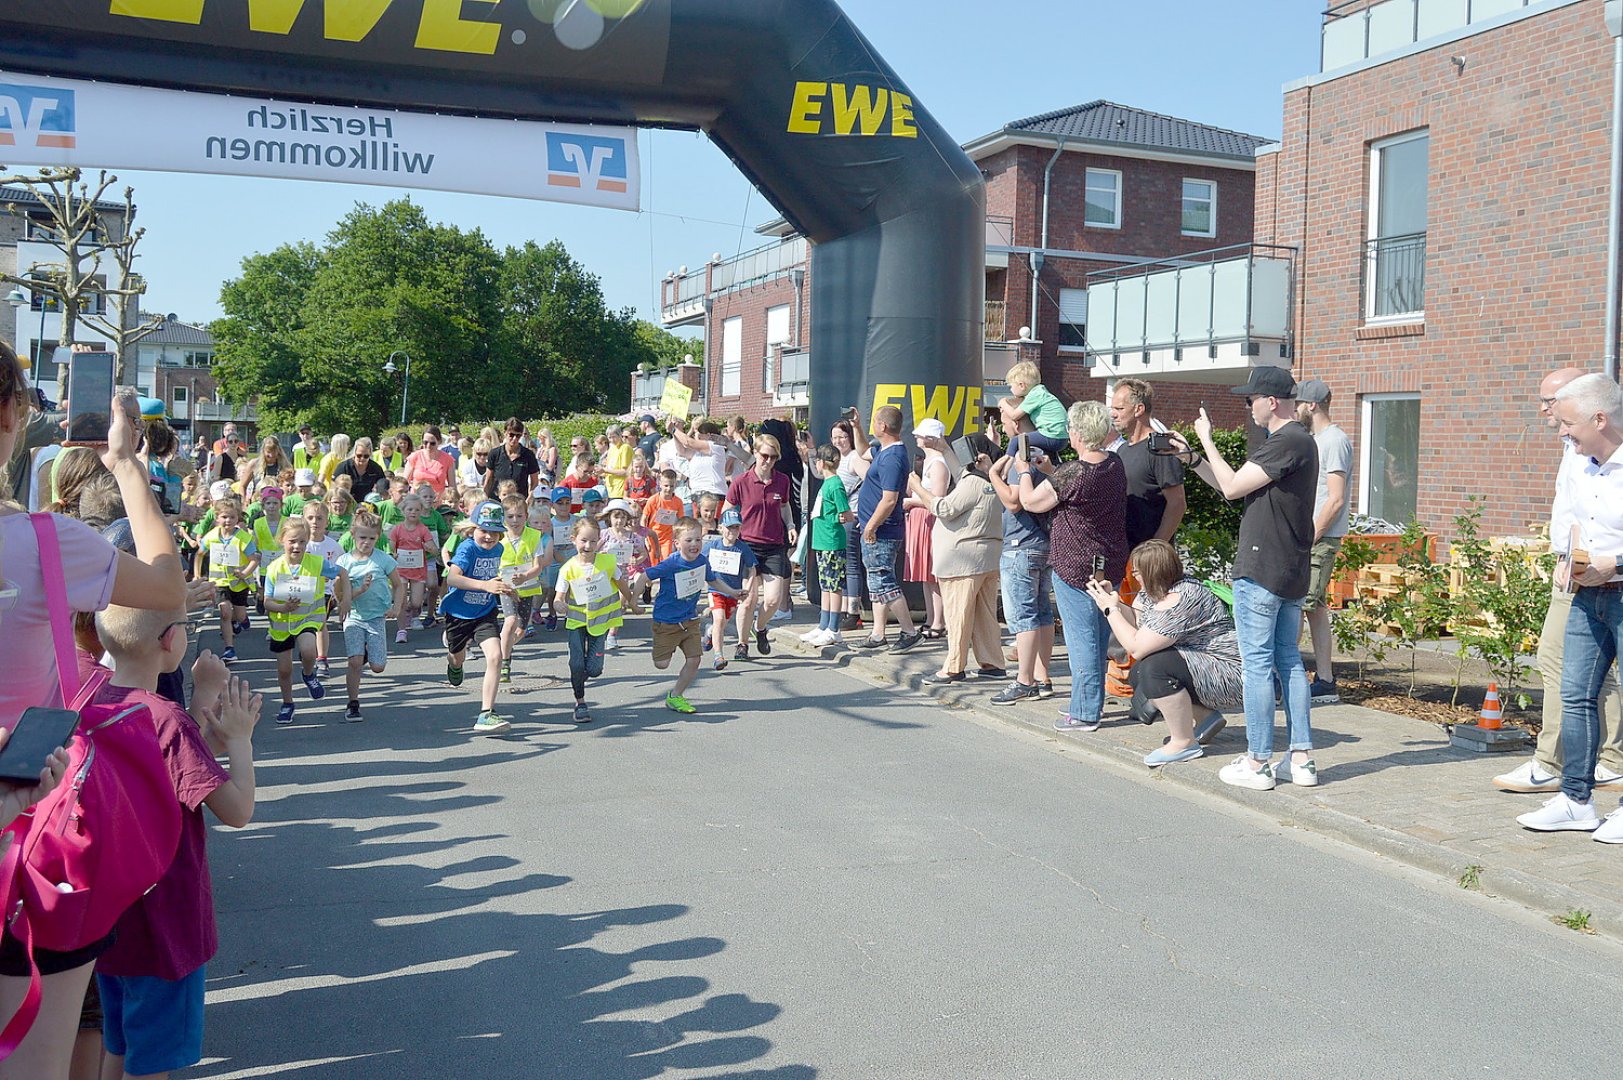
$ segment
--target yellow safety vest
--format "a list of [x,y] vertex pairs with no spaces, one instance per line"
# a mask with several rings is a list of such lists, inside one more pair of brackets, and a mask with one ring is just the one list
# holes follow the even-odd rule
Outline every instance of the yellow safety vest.
[[[614,585],[617,572],[617,561],[613,555],[600,552],[589,567],[572,557],[560,570],[558,585],[560,590],[565,591],[567,599],[566,626],[571,629],[584,627],[595,637],[624,624],[619,590]],[[578,597],[573,582],[595,579],[600,575],[606,579],[612,591],[608,598],[589,606]]]
[[265,572],[266,600],[284,600],[282,592],[291,582],[303,578],[313,579],[313,599],[306,602],[293,612],[283,613],[268,611],[269,635],[273,640],[285,640],[306,630],[315,631],[324,625],[326,617],[326,600],[322,572],[324,560],[321,556],[305,553],[296,569],[289,564],[285,556],[277,558]]
[[[248,587],[245,581],[234,576],[233,571],[246,565],[249,557],[244,541],[250,539],[250,534],[239,526],[230,537],[225,537],[218,527],[210,530],[200,542],[208,558],[208,579],[217,585],[242,590]],[[225,545],[227,549],[234,549],[236,566],[228,566],[214,558],[214,544]]]
[[[516,541],[504,533],[502,541],[503,551],[501,565],[504,569],[511,567],[521,570],[528,568],[535,562],[537,552],[544,539],[542,534],[537,530],[526,526],[520,539]],[[541,594],[545,587],[540,576],[527,585],[518,587],[517,595],[521,597],[533,597]]]

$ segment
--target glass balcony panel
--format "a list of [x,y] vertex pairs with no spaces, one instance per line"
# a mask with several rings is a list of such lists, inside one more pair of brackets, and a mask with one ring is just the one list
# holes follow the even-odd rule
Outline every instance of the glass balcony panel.
[[1238,339],[1248,337],[1249,260],[1243,258],[1212,263],[1213,306],[1211,316],[1211,336],[1220,339]]

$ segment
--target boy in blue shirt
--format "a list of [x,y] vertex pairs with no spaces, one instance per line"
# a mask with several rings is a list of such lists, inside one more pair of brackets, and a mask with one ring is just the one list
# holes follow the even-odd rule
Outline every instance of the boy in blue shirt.
[[751,548],[741,540],[742,517],[738,509],[734,508],[722,512],[720,519],[721,533],[703,536],[702,552],[719,579],[732,590],[731,594],[713,590],[710,596],[710,608],[712,623],[711,642],[715,651],[714,668],[719,672],[729,664],[725,652],[725,630],[729,618],[736,617],[738,641],[738,659],[748,659],[749,627],[746,622],[750,605],[741,605],[736,596],[744,592],[746,581],[753,581],[758,560]]
[[701,622],[697,614],[698,601],[707,583],[714,592],[737,598],[738,591],[724,582],[702,554],[702,525],[692,517],[683,517],[672,526],[673,554],[647,570],[649,581],[659,583],[652,610],[654,666],[660,670],[667,670],[678,647],[684,653],[684,663],[665,701],[666,708],[685,714],[693,714],[697,710],[683,695],[696,677],[702,659]]
[[439,607],[446,620],[444,640],[448,652],[447,681],[453,686],[462,685],[465,654],[470,643],[478,645],[487,662],[482,685],[482,707],[473,728],[475,735],[495,735],[508,731],[512,724],[493,710],[500,683],[501,655],[499,597],[516,595],[516,588],[501,576],[505,522],[502,504],[488,500],[477,507],[471,517],[472,535],[461,541],[446,568],[447,589]]

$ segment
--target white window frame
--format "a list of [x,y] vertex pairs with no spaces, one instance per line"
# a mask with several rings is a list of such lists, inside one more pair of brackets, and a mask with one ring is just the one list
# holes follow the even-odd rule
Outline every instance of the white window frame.
[[[1392,146],[1422,138],[1429,139],[1430,129],[1426,127],[1371,141],[1368,145],[1369,163],[1369,187],[1366,200],[1366,242],[1379,240],[1379,198],[1382,151]],[[1377,316],[1375,312],[1375,289],[1373,284],[1376,271],[1376,253],[1366,243],[1364,295],[1361,299],[1363,318],[1365,325],[1403,324],[1424,321],[1424,297],[1420,308],[1416,311]],[[1428,191],[1429,195],[1429,157],[1428,153]]]
[[[1086,315],[1083,322],[1079,323],[1065,317],[1065,294],[1069,292],[1081,292],[1084,297],[1083,303],[1086,304],[1086,289],[1079,289],[1062,288],[1056,300],[1059,310],[1059,321],[1062,325],[1083,326],[1085,334]],[[1081,354],[1086,352],[1086,347],[1058,343],[1057,348],[1060,353],[1071,354]]]
[[1370,491],[1373,415],[1373,406],[1378,403],[1409,400],[1420,401],[1422,395],[1418,392],[1386,392],[1360,395],[1360,412],[1358,478],[1358,513],[1366,515],[1370,514]]
[[187,394],[188,388],[184,385],[173,385],[171,388],[171,399],[174,404],[184,404],[190,402]]
[[[1084,170],[1083,213],[1083,227],[1103,229],[1118,230],[1122,229],[1123,205],[1123,174],[1121,170],[1090,168]],[[1089,221],[1087,215],[1088,194],[1092,187],[1091,178],[1096,175],[1108,175],[1114,177],[1114,192],[1113,223],[1104,223]]]
[[[763,393],[774,393],[778,384],[778,374],[775,362],[776,347],[786,346],[792,339],[793,335],[791,305],[784,303],[766,309],[765,337],[762,386]],[[776,315],[780,319],[781,325],[778,329],[778,336],[774,336],[773,322]]]
[[742,316],[736,316],[723,321],[722,348],[719,378],[721,397],[739,397],[742,393]]
[[[1182,236],[1213,238],[1217,236],[1218,192],[1217,181],[1201,178],[1183,177],[1180,189],[1180,232]],[[1209,231],[1195,231],[1183,227],[1184,203],[1190,199],[1183,189],[1183,185],[1198,184],[1206,186],[1209,193],[1206,198],[1209,208],[1208,218],[1210,225]]]

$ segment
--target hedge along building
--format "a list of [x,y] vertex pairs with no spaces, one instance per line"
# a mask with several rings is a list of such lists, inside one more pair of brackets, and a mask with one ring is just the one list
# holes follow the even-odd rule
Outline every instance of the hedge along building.
[[[347,160],[374,183],[377,171],[425,186],[424,162],[397,138],[393,120],[335,114],[337,131],[317,104],[432,110],[475,117],[689,128],[704,130],[801,233],[813,240],[814,349],[810,361],[821,381],[812,420],[825,428],[851,401],[872,401],[879,382],[917,386],[925,400],[979,393],[984,284],[980,268],[985,188],[979,172],[831,0],[545,0],[466,9],[458,0],[396,0],[314,5],[292,0],[35,0],[0,9],[0,90],[15,106],[1,111],[18,162],[37,161],[19,151],[45,152],[52,163],[120,166],[138,162],[106,156],[79,129],[96,118],[75,106],[74,87],[29,82],[28,75],[94,79],[188,91],[273,95],[256,134],[185,133],[208,152],[197,171],[282,166],[298,151],[306,167],[339,169]],[[585,132],[565,131],[537,152],[529,170],[583,189],[610,180],[631,187],[625,142],[616,177],[614,149]],[[154,117],[126,107],[122,126],[150,134]],[[971,430],[977,418],[964,411],[953,431]],[[271,138],[271,129],[297,132],[295,140]],[[260,175],[306,175],[285,169]]]

